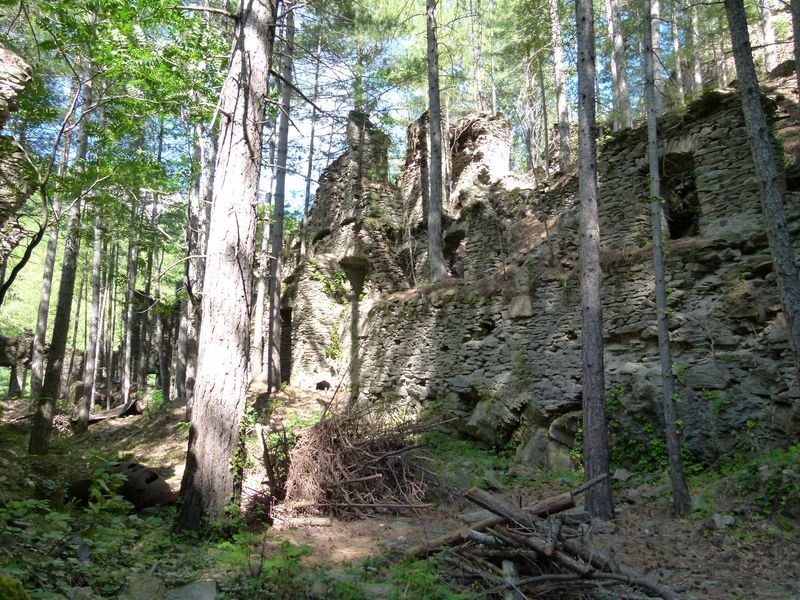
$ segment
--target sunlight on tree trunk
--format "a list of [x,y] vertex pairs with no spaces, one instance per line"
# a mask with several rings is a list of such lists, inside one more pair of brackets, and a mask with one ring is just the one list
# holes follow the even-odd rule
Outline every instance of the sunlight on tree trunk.
[[[599,227],[595,127],[595,55],[594,18],[591,0],[576,0],[578,59],[579,163],[580,227],[580,261],[583,371],[583,421],[585,477],[587,481],[609,472],[608,438],[605,405],[601,297],[600,232]],[[597,518],[613,519],[614,512],[610,483],[607,479],[587,491],[586,505],[590,515]]]
[[427,18],[427,59],[429,111],[428,128],[430,144],[430,156],[429,179],[430,184],[429,203],[427,219],[428,231],[429,260],[431,268],[431,282],[435,283],[445,278],[447,274],[443,253],[442,226],[443,184],[443,155],[441,112],[439,82],[438,50],[436,12],[436,0],[427,0],[426,10]]
[[660,182],[656,103],[655,98],[654,65],[654,54],[652,46],[652,32],[653,17],[650,12],[650,0],[645,0],[644,24],[645,100],[647,119],[648,141],[648,153],[650,176],[650,201],[652,228],[654,275],[659,349],[662,385],[662,401],[673,503],[676,514],[686,516],[691,508],[688,486],[683,467],[680,442],[677,429],[672,368],[672,356],[670,346],[670,337],[666,314],[667,302],[664,254],[662,244],[662,202]]
[[206,518],[213,520],[223,518],[234,491],[233,456],[239,440],[239,429],[246,396],[250,343],[250,306],[252,295],[252,267],[255,239],[257,198],[262,154],[261,135],[271,62],[275,12],[275,0],[253,0],[243,5],[238,17],[235,48],[220,98],[220,123],[218,156],[216,162],[203,296],[195,399],[192,411],[187,460],[181,487],[183,504],[176,530],[198,529]]

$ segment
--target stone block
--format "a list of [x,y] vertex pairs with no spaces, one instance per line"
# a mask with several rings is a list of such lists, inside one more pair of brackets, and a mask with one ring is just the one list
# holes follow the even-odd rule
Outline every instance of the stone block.
[[513,319],[519,319],[532,317],[534,315],[533,304],[529,295],[525,294],[523,295],[519,295],[512,298],[510,303],[509,310],[510,317]]

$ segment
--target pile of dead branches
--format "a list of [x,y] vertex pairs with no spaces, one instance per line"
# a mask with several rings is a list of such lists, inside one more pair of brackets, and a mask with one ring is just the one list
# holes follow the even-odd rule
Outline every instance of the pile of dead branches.
[[290,454],[290,461],[286,484],[286,508],[294,514],[326,514],[341,517],[355,517],[377,513],[398,513],[431,506],[422,502],[438,483],[433,475],[410,457],[419,447],[419,435],[438,424],[422,424],[410,419],[388,419],[387,415],[374,411],[358,411],[333,415],[302,432]]
[[467,499],[493,514],[483,520],[407,550],[405,558],[420,558],[436,553],[449,568],[450,576],[482,586],[486,596],[520,599],[530,598],[639,598],[658,597],[670,600],[680,597],[668,588],[620,564],[612,557],[592,546],[582,532],[560,514],[575,506],[575,496],[606,478],[602,475],[577,489],[521,508],[495,495],[473,487],[464,494]]

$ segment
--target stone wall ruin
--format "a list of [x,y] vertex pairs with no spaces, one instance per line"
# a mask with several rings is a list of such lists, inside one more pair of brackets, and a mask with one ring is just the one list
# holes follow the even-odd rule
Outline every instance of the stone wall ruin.
[[[312,245],[311,254],[293,275],[293,383],[311,387],[322,378],[349,389],[354,402],[413,401],[423,406],[434,401],[447,413],[456,416],[462,432],[499,447],[514,443],[519,461],[554,468],[570,467],[570,453],[580,421],[581,391],[577,184],[571,173],[559,173],[540,183],[481,161],[510,140],[507,126],[498,125],[499,116],[473,116],[471,126],[484,133],[461,145],[450,139],[452,172],[457,177],[446,213],[445,245],[453,278],[432,286],[424,285],[421,215],[413,171],[419,152],[411,148],[399,190],[385,181],[348,179],[356,151],[353,147],[325,172],[313,218],[319,228],[325,222],[330,232]],[[773,444],[795,439],[800,431],[800,391],[792,383],[792,361],[761,213],[756,180],[737,94],[714,92],[702,98],[683,112],[662,117],[660,150],[670,214],[667,220],[671,239],[667,256],[669,319],[680,402],[678,408],[688,449],[698,459],[710,461],[734,449],[746,435]],[[652,275],[645,128],[623,131],[603,144],[599,160],[606,379],[612,417],[626,422],[633,437],[661,427],[660,384]],[[797,238],[800,194],[791,191],[786,197],[792,232]],[[796,122],[780,106],[775,117],[776,131],[796,132]],[[365,193],[376,203],[371,211]]]
[[[34,193],[35,174],[27,159],[24,151],[12,136],[0,135],[0,265],[4,265],[10,253],[24,235],[24,230],[15,217],[25,201]],[[18,56],[0,45],[0,131],[4,128],[11,113],[17,109],[17,96],[32,81],[32,69]]]

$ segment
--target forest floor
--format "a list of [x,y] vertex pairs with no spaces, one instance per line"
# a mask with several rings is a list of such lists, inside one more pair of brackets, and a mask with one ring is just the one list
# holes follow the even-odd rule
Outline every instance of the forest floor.
[[[168,534],[174,508],[150,510],[145,516],[132,516],[109,505],[86,522],[57,504],[58,484],[96,466],[100,455],[112,459],[131,458],[157,470],[174,489],[180,485],[188,435],[184,407],[166,405],[146,414],[96,423],[84,437],[59,437],[53,454],[45,460],[25,456],[26,430],[20,418],[26,408],[20,403],[4,402],[0,438],[0,519],[6,522],[0,541],[0,571],[22,580],[34,598],[138,597],[130,594],[131,576],[156,575],[169,587],[202,579],[215,579],[221,597],[374,598],[440,598],[469,597],[470,591],[438,575],[435,562],[401,563],[396,553],[464,525],[462,518],[476,511],[458,492],[474,485],[494,487],[495,492],[524,503],[566,491],[580,483],[578,474],[549,474],[512,466],[509,458],[469,442],[442,435],[431,439],[433,465],[453,492],[451,500],[412,515],[380,515],[354,520],[333,520],[326,526],[257,525],[216,538],[186,539]],[[668,485],[662,475],[632,474],[627,482],[615,482],[616,521],[591,525],[591,542],[613,553],[620,562],[673,588],[688,599],[800,599],[800,486],[771,486],[776,474],[800,474],[800,448],[795,448],[742,462],[737,467],[698,475],[691,480],[694,510],[690,518],[678,519],[671,514]],[[287,390],[271,418],[289,427],[313,423],[327,398],[315,393]],[[263,478],[255,439],[244,491],[257,501]],[[551,588],[548,598],[574,598]],[[68,544],[78,545],[75,558]]]

